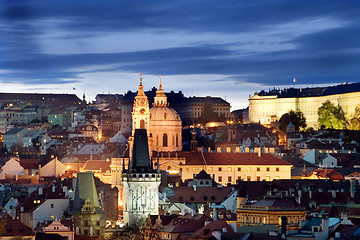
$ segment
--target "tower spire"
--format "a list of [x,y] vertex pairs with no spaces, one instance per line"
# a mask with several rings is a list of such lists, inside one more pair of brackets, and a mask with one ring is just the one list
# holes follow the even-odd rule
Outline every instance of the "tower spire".
[[144,88],[142,82],[142,73],[140,73],[140,83],[138,88],[138,92],[137,96],[144,96],[145,95],[144,90]]
[[162,75],[160,73],[159,77],[160,79],[159,86],[159,90],[162,90],[162,80],[161,82]]
[[156,95],[154,99],[154,106],[167,106],[167,98],[165,92],[162,88],[162,75],[159,75],[160,80],[159,84],[159,88],[156,92]]

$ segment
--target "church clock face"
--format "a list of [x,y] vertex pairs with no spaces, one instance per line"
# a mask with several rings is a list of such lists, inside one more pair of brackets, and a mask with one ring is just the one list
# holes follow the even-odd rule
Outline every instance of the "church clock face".
[[145,105],[145,100],[143,99],[141,99],[139,103],[141,104],[139,105],[143,105],[141,106]]
[[140,113],[143,114],[145,114],[145,109],[143,107],[141,110],[140,108]]

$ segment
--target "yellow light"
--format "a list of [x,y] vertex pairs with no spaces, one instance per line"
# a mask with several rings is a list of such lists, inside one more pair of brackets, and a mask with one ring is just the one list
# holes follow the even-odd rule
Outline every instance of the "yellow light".
[[216,123],[214,122],[212,122],[208,125],[211,127],[215,127],[216,125]]
[[179,172],[179,170],[167,170],[168,173],[173,174],[178,174]]
[[68,171],[70,168],[69,164],[66,168],[67,168]]

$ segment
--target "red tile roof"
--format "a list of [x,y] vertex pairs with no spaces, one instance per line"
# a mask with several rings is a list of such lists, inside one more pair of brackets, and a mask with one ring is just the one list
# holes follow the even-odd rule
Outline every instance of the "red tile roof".
[[110,167],[111,161],[101,160],[89,160],[85,162],[81,169],[83,171],[99,171],[104,172],[108,171],[111,172],[111,168]]
[[232,187],[218,187],[214,186],[216,187],[205,187],[201,188],[201,187],[196,188],[195,192],[193,187],[179,187],[173,188],[174,193],[174,197],[168,197],[171,202],[190,203],[220,203],[224,201],[229,195],[233,190]]
[[204,165],[205,161],[207,165],[285,165],[292,166],[289,163],[279,158],[274,155],[267,153],[262,153],[260,158],[257,153],[203,153],[198,152],[194,153],[188,152],[181,152],[181,157],[186,158],[186,165]]
[[307,176],[315,175],[319,177],[317,178],[325,178],[333,180],[343,180],[344,178],[341,174],[333,169],[316,169]]
[[219,220],[217,221],[213,221],[204,226],[193,233],[187,238],[192,239],[209,239],[214,236],[211,234],[216,231],[218,231],[222,232],[222,236],[226,239],[234,239],[236,236],[235,232],[232,229],[226,222],[226,221]]
[[4,231],[0,231],[0,236],[4,237],[17,236],[25,236],[30,237],[35,235],[35,233],[28,227],[19,220],[20,219],[13,218],[7,214],[6,214],[2,217],[1,221],[5,222]]
[[211,219],[209,216],[196,214],[192,217],[191,214],[185,214],[184,216],[180,216],[174,219],[168,224],[160,229],[160,232],[177,233],[191,233],[196,231],[202,227],[203,226],[204,226],[205,221],[211,221]]

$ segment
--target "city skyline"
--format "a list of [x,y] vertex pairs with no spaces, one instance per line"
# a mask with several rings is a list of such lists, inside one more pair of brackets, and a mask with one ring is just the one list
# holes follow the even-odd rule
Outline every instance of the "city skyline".
[[149,4],[145,1],[123,2],[114,1],[60,2],[36,1],[4,1],[0,7],[0,92],[76,93],[80,98],[85,90],[88,100],[93,100],[98,93],[124,93],[137,90],[139,73],[143,73],[144,90],[149,90],[154,86],[158,86],[159,74],[163,74],[163,86],[166,91],[181,91],[187,96],[218,96],[226,99],[233,106],[232,110],[247,107],[248,97],[257,91],[273,88],[298,87],[308,87],[322,85],[334,85],[345,82],[358,82],[359,71],[357,67],[360,61],[358,46],[360,41],[360,3],[353,1],[319,1],[315,2],[281,1],[258,1],[254,3],[239,1],[216,2],[212,1],[185,1],[177,2],[159,1]]

